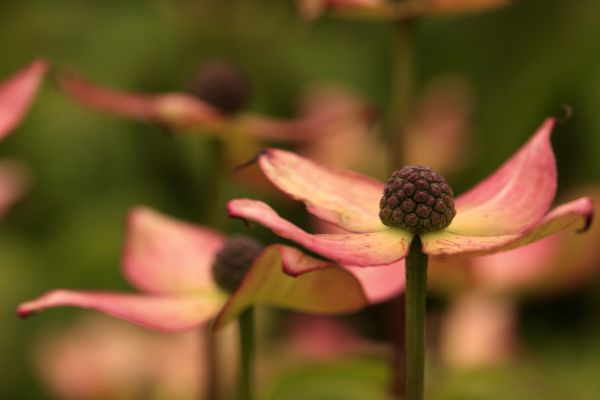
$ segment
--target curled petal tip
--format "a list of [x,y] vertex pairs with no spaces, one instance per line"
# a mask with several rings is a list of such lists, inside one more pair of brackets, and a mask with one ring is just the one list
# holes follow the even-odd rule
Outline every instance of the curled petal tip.
[[566,123],[572,118],[573,114],[573,108],[570,104],[564,103],[561,105],[562,109],[562,115],[556,117],[557,122],[561,124],[565,124]]
[[260,157],[266,154],[267,150],[262,150],[250,159],[237,165],[233,167],[231,172],[234,174],[246,168],[255,164],[259,161]]
[[583,227],[577,230],[577,233],[584,233],[588,231],[594,222],[595,214],[594,202],[593,199],[588,197],[584,199],[585,201],[584,209],[582,211],[584,218],[584,222]]

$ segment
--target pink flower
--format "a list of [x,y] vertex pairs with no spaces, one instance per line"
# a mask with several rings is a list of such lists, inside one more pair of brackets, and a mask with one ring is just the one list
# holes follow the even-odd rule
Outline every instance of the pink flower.
[[[136,294],[105,292],[83,292],[67,290],[53,290],[34,300],[21,304],[18,308],[18,315],[25,316],[46,308],[58,306],[75,306],[92,309],[151,328],[166,331],[182,331],[201,326],[216,317],[215,328],[219,328],[236,318],[238,314],[248,307],[257,304],[266,304],[315,313],[333,314],[356,311],[366,304],[362,289],[352,275],[343,269],[305,255],[293,248],[281,245],[267,246],[254,261],[236,290],[229,296],[217,286],[211,273],[216,254],[223,248],[227,240],[225,236],[215,231],[172,219],[147,208],[139,207],[130,212],[123,262],[124,274],[128,281],[142,293]],[[288,276],[297,270],[312,271],[296,278]]]
[[228,113],[194,95],[183,93],[171,93],[151,95],[132,93],[105,88],[88,82],[76,74],[70,73],[60,75],[59,82],[62,89],[80,103],[105,112],[129,118],[155,123],[179,131],[221,136],[235,142],[238,136],[263,140],[278,141],[304,141],[320,135],[332,126],[352,117],[366,115],[367,110],[364,104],[351,108],[340,109],[334,113],[305,115],[289,121],[253,113]]
[[[36,94],[48,67],[45,60],[40,59],[33,62],[0,85],[0,140],[4,139],[21,122],[29,108]],[[28,176],[26,167],[16,161],[0,161],[0,218],[7,208],[23,195],[28,185]]]
[[[520,247],[571,226],[584,230],[589,225],[593,212],[592,199],[585,197],[549,210],[557,187],[557,176],[555,160],[550,141],[554,120],[548,118],[531,139],[493,174],[456,199],[456,216],[448,227],[420,235],[424,254],[435,256],[484,255]],[[370,266],[392,264],[405,258],[414,235],[405,229],[387,227],[379,219],[379,202],[383,193],[383,183],[350,171],[323,167],[287,151],[268,149],[258,157],[259,164],[266,176],[280,189],[294,198],[305,203],[310,213],[343,229],[346,233],[312,235],[283,219],[265,203],[248,199],[231,200],[228,205],[229,215],[259,222],[281,236],[294,241],[315,252],[345,265]]]

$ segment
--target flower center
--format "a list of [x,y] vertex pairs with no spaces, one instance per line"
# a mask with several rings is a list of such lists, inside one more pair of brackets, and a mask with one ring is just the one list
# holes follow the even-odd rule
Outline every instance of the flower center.
[[394,172],[385,186],[383,196],[380,202],[380,211],[379,216],[383,224],[393,227],[400,227],[417,234],[443,229],[449,225],[456,213],[454,205],[453,191],[442,176],[428,167],[417,165],[404,166],[399,170]]
[[236,290],[254,261],[260,254],[264,248],[261,243],[249,237],[242,235],[234,235],[229,239],[225,245],[216,255],[212,270],[213,277],[218,286],[230,293]]
[[191,83],[189,91],[201,99],[211,104],[225,114],[233,114],[239,111],[248,103],[250,91],[248,82],[243,72],[233,65],[225,61],[216,60],[208,63],[196,74]]

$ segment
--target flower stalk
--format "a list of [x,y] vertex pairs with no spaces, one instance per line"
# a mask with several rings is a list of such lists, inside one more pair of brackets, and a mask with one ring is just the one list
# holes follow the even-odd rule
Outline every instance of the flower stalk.
[[392,170],[396,170],[403,166],[400,150],[402,147],[403,138],[412,105],[412,95],[415,75],[414,58],[414,49],[415,21],[411,20],[395,22],[394,29],[391,72],[390,115],[389,135],[390,151],[389,158],[393,164],[390,166]]
[[253,375],[255,342],[254,319],[254,308],[247,308],[239,317],[238,323],[239,327],[239,335],[240,345],[239,350],[240,352],[239,375],[238,387],[240,400],[253,400]]
[[422,252],[420,236],[416,235],[412,241],[409,253],[406,259],[406,281],[405,306],[405,400],[423,400],[424,386],[425,348],[425,327],[426,305],[427,273],[428,256]]

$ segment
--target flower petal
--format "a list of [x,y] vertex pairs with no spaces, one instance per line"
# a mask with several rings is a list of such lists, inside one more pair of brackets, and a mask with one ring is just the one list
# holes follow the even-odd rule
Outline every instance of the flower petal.
[[456,216],[447,230],[461,236],[499,236],[520,234],[538,223],[548,211],[555,194],[557,183],[556,163],[549,136],[556,121],[550,118],[545,121],[531,139],[509,160],[492,175],[456,199]]
[[[347,270],[359,281],[362,287],[369,304],[379,303],[388,300],[402,292],[405,286],[405,261],[401,260],[391,264],[372,267],[356,266],[342,266]],[[314,270],[331,266],[331,263],[306,256],[302,253],[290,247],[284,246],[280,246],[279,250],[281,254],[283,269],[286,274],[293,276],[299,276],[303,274]]]
[[489,254],[515,248],[529,244],[571,226],[576,226],[580,230],[585,230],[590,225],[594,210],[594,205],[591,198],[585,197],[562,205],[554,209],[543,218],[538,224],[521,234],[494,236],[470,236],[454,233],[449,229],[428,233],[422,236],[424,253],[431,255],[450,255],[461,254],[478,255]]
[[128,220],[128,229],[123,262],[125,275],[131,284],[140,290],[148,293],[159,294],[192,293],[214,287],[211,268],[215,254],[221,249],[226,238],[217,232],[168,217],[148,208],[142,207],[136,207],[130,212]]
[[402,230],[390,229],[378,232],[368,233],[324,234],[313,235],[304,231],[288,221],[281,218],[276,212],[263,202],[247,199],[238,199],[228,202],[228,211],[231,216],[255,221],[267,227],[280,236],[296,242],[308,249],[342,264],[366,266],[390,264],[405,257],[412,237],[411,233]]
[[[325,266],[322,261],[313,259],[290,247],[279,245],[268,246],[253,264],[238,289],[232,294],[216,320],[215,329],[219,329],[232,320],[246,308],[253,305],[264,304],[287,308],[299,311],[324,314],[335,314],[353,312],[366,306],[367,302],[359,282],[347,271],[331,264]],[[298,263],[315,266],[312,270],[294,278],[284,273],[283,268],[284,258],[286,263]]]
[[109,89],[88,82],[75,73],[63,73],[58,77],[60,88],[79,102],[93,108],[112,114],[144,121],[151,121],[165,124],[175,128],[183,128],[191,126],[202,126],[206,124],[218,124],[222,122],[221,113],[209,104],[189,95],[176,93],[157,95],[147,95],[131,93]]
[[4,138],[21,121],[28,109],[35,95],[48,68],[48,63],[44,60],[40,59],[33,62],[10,78],[0,86],[0,139]]
[[334,224],[346,230],[354,232],[374,232],[389,229],[379,220],[379,203],[383,193],[384,184],[366,176],[349,171],[321,166],[290,152],[273,149],[268,149],[259,156],[259,163],[266,176],[280,189],[294,198],[305,203],[309,212],[324,220]]
[[47,308],[61,306],[73,306],[92,309],[150,328],[165,331],[183,331],[197,327],[205,323],[214,316],[225,300],[224,296],[219,295],[219,292],[207,293],[203,296],[186,297],[182,296],[147,296],[101,292],[83,292],[64,290],[55,290],[47,293],[39,298],[22,304],[18,307],[17,312],[20,317],[26,317],[33,313]]
[[30,178],[28,171],[25,165],[16,161],[1,160],[0,163],[0,218],[3,216],[7,209],[9,207],[23,195],[29,186]]
[[347,266],[343,267],[351,272],[360,282],[370,305],[386,301],[398,295],[404,291],[405,287],[405,260],[401,260],[388,265],[367,267]]

